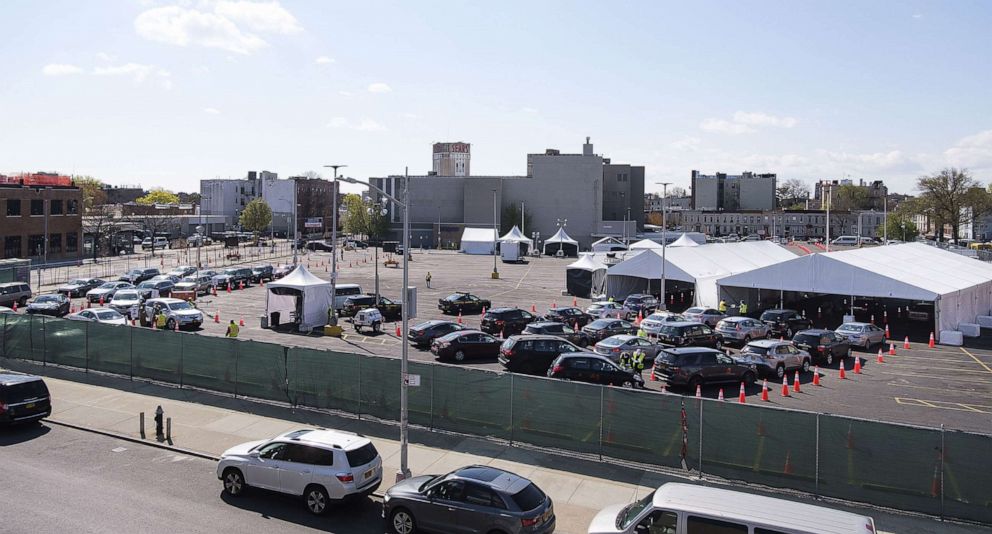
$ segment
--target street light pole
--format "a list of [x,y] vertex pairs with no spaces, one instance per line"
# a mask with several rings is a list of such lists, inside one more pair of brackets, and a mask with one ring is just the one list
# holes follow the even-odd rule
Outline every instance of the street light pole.
[[494,232],[493,255],[493,268],[492,279],[498,279],[499,277],[497,265],[497,245],[499,237],[498,232],[497,213],[497,190],[493,188],[493,209],[494,219],[493,224]]
[[661,303],[661,309],[667,309],[666,288],[666,263],[667,235],[666,210],[667,202],[667,186],[672,184],[669,182],[655,182],[659,185],[662,185],[663,189],[662,202],[662,260],[661,285],[660,291]]
[[292,208],[293,228],[292,238],[293,262],[294,267],[298,264],[298,231],[297,208],[297,194],[296,185],[294,182],[293,191],[293,204]]
[[825,248],[826,252],[830,252],[830,209],[832,202],[832,188],[830,183],[826,183],[827,193],[826,218],[826,231]]
[[337,234],[336,230],[337,224],[337,206],[338,188],[337,183],[338,169],[347,165],[325,165],[324,167],[333,168],[332,193],[332,251],[331,274],[331,310],[329,319],[329,323],[332,327],[337,325],[336,301],[336,279],[337,275],[336,266],[336,259],[338,254],[337,243]]

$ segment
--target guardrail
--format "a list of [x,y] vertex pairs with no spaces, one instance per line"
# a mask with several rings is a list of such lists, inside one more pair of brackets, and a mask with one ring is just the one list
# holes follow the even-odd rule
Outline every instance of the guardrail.
[[[992,524],[992,435],[879,422],[833,415],[746,405],[647,391],[607,387],[447,365],[410,362],[409,373],[420,375],[420,386],[410,388],[410,423],[429,428],[610,458],[677,469],[943,517]],[[14,314],[0,314],[2,356],[190,387],[388,420],[399,420],[400,359],[285,346],[260,342]]]

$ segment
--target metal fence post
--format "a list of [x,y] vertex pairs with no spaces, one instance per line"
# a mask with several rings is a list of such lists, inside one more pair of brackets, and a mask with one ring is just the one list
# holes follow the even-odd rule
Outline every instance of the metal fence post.
[[434,431],[434,392],[435,388],[436,366],[431,366],[431,378],[430,401],[430,419],[429,428]]
[[283,345],[284,369],[284,382],[285,394],[287,399],[294,408],[297,406],[294,398],[291,398],[289,391],[288,355],[288,347],[284,346]]
[[128,329],[129,347],[129,380],[133,382],[133,336],[134,328]]
[[699,445],[698,450],[699,448],[698,468],[700,479],[703,475],[702,467],[703,451],[703,400],[700,398],[696,400],[699,404],[699,429],[698,436]]
[[[183,377],[184,349],[185,349],[182,337],[180,337],[180,351],[179,349],[180,357],[178,369],[179,379],[179,385],[182,390],[183,386]],[[163,335],[162,331],[157,335]]]
[[514,425],[514,412],[513,408],[514,404],[514,373],[509,373],[510,378],[509,399],[509,414],[510,418],[509,422],[510,426],[509,431],[510,429],[510,446],[514,445],[513,444],[514,432],[515,423]]
[[358,361],[358,396],[356,406],[358,419],[361,420],[362,412],[362,402],[363,398],[362,383],[362,362],[363,358],[356,354],[355,356]]
[[599,458],[602,462],[603,452],[603,441],[604,419],[604,394],[605,386],[600,386],[600,406],[599,425],[600,429],[599,436]]
[[[43,367],[47,367],[47,329],[46,320],[41,316],[42,331],[43,329],[42,344]],[[34,330],[32,323],[32,334]],[[33,349],[33,342],[32,347]]]
[[815,416],[815,493],[819,496],[819,483],[820,439],[820,413],[816,413]]
[[939,454],[940,467],[940,519],[944,518],[944,500],[945,495],[944,484],[944,473],[945,451],[945,425],[941,422],[940,431],[940,456]]
[[[235,344],[233,348],[235,355],[235,360],[234,364],[235,369],[234,376],[234,397],[237,398],[238,394],[238,384],[240,383],[239,370],[240,350],[240,345]],[[229,339],[230,342],[237,343],[237,339]]]

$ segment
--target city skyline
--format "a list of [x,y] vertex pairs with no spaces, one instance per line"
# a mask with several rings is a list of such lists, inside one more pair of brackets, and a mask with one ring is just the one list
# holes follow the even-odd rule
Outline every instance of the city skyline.
[[[107,182],[196,192],[200,179],[243,177],[248,169],[267,169],[288,177],[332,163],[347,164],[346,174],[361,178],[430,171],[433,141],[472,142],[473,174],[522,174],[529,154],[552,148],[574,154],[588,135],[603,156],[645,167],[648,193],[662,179],[687,188],[691,172],[776,172],[780,179],[881,179],[896,193],[913,193],[915,177],[951,166],[969,168],[982,183],[992,178],[992,105],[987,97],[989,38],[982,29],[992,22],[992,7],[978,3],[807,3],[799,13],[789,3],[660,5],[642,3],[602,8],[595,4],[504,4],[502,10],[482,12],[469,5],[380,3],[356,5],[223,1],[191,2],[122,1],[79,8],[67,2],[0,5],[0,27],[17,46],[0,50],[0,116],[8,126],[0,136],[0,173],[44,171],[93,175]],[[37,33],[37,20],[46,20],[46,32]]]

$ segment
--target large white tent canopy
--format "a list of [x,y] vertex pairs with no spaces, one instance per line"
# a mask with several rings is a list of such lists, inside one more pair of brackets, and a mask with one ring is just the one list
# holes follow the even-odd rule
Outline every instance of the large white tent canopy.
[[554,254],[560,250],[567,256],[576,256],[578,253],[578,242],[570,237],[565,231],[564,227],[560,227],[556,233],[544,242],[543,254]]
[[648,239],[643,239],[639,241],[634,243],[629,246],[629,250],[650,249],[656,249],[660,250],[663,246],[659,243]]
[[566,289],[568,294],[584,298],[604,292],[607,270],[607,266],[601,262],[592,254],[583,254],[579,259],[566,267]]
[[330,282],[319,278],[311,273],[302,265],[298,265],[290,274],[277,281],[270,282],[266,287],[266,315],[272,319],[274,313],[279,313],[280,322],[298,322],[300,332],[327,324],[328,311],[331,306]]
[[937,330],[956,330],[960,323],[975,323],[977,315],[988,315],[992,310],[992,265],[921,243],[901,244],[808,255],[722,279],[719,283],[722,293],[733,287],[766,289],[797,292],[927,301],[933,301],[935,305]]
[[[797,257],[784,248],[769,241],[716,244],[695,246],[669,247],[665,250],[665,279],[695,284],[695,304],[715,307],[718,302],[717,281],[726,277],[790,260]],[[662,252],[660,248],[649,250],[628,259],[610,268],[607,274],[607,294],[619,298],[644,290],[652,280],[660,280],[662,273]]]
[[468,254],[485,255],[492,255],[494,252],[497,234],[494,228],[475,228],[465,227],[463,233],[461,240],[461,251]]
[[627,246],[621,241],[614,237],[608,236],[600,239],[591,244],[591,250],[594,252],[611,252],[617,250],[627,250]]
[[684,233],[676,240],[667,246],[672,247],[694,247],[701,245],[687,235],[689,234]]
[[507,232],[504,236],[500,237],[499,242],[502,243],[525,243],[532,247],[534,241],[522,234],[518,227],[514,225],[511,230]]

